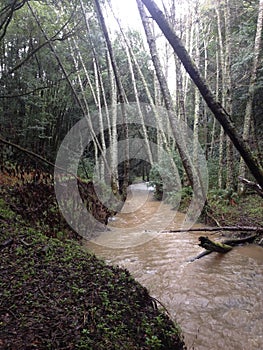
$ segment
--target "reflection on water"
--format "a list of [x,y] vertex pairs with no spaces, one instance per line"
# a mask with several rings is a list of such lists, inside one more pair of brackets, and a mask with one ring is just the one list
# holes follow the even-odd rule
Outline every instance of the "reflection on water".
[[[127,227],[132,227],[130,234],[141,238],[144,231],[136,232],[135,220],[146,222],[145,215],[155,208],[157,203],[151,199],[144,202],[143,208],[137,209],[135,217],[132,212],[119,214],[117,219],[112,224],[112,231],[105,233],[99,238],[97,243],[87,242],[87,247],[110,263],[127,268],[140,283],[147,287],[150,293],[164,304],[172,315],[180,324],[184,334],[186,343],[189,349],[193,348],[197,350],[256,350],[263,349],[263,295],[262,291],[263,281],[263,248],[256,246],[237,247],[225,255],[213,253],[201,259],[190,263],[189,259],[199,254],[203,250],[197,245],[198,238],[202,233],[156,233],[145,228],[144,234],[148,236],[144,244],[142,239],[140,245],[132,244],[122,250],[120,242],[127,242],[128,237]],[[114,225],[125,227],[125,238],[122,237],[121,230],[114,231]],[[183,220],[182,215],[178,213],[172,227],[175,227],[177,221]],[[213,235],[211,239],[216,239],[217,235]]]

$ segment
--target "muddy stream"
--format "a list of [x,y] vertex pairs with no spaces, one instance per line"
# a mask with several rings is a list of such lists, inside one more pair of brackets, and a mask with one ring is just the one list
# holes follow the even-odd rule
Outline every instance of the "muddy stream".
[[127,268],[136,279],[149,290],[150,294],[162,302],[169,311],[173,319],[177,321],[181,326],[188,349],[203,350],[259,350],[263,348],[263,248],[256,246],[235,247],[232,251],[224,255],[214,253],[193,262],[188,261],[203,251],[198,245],[198,236],[203,235],[209,236],[216,240],[221,237],[216,234],[210,235],[206,232],[166,233],[158,232],[160,227],[164,231],[164,223],[168,224],[166,228],[178,228],[184,219],[184,215],[174,211],[168,206],[154,200],[151,194],[144,185],[132,185],[130,193],[122,211],[109,224],[111,231],[103,233],[92,242],[87,242],[87,247],[97,255],[103,258],[109,263],[114,264]]

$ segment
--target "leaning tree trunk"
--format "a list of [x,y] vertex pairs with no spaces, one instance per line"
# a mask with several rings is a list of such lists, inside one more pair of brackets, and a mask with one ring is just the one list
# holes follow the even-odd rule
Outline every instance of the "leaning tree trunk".
[[[262,34],[263,16],[263,0],[259,0],[259,5],[257,25],[254,47],[254,54],[250,79],[247,102],[246,106],[244,122],[243,133],[243,138],[245,142],[248,142],[252,117],[252,110],[255,91],[255,87],[257,75],[257,69],[259,62],[259,56],[261,49],[261,38]],[[244,179],[245,176],[245,164],[243,159],[241,157],[239,168],[239,176]],[[239,187],[239,192],[242,193],[244,192],[244,183],[240,182]]]
[[168,115],[171,128],[173,132],[176,143],[177,148],[180,156],[190,184],[194,190],[196,184],[197,195],[200,199],[204,199],[205,191],[203,187],[202,180],[198,175],[198,171],[194,167],[187,150],[186,145],[185,138],[181,130],[179,130],[179,124],[176,120],[174,113],[173,103],[171,95],[161,67],[159,56],[157,51],[156,42],[152,34],[147,18],[147,16],[142,5],[141,0],[137,0],[137,3],[146,35],[151,55],[155,69],[158,80],[160,85],[162,94],[164,99],[164,103],[167,110]]
[[230,116],[221,105],[215,99],[211,91],[201,76],[198,69],[196,67],[181,41],[170,26],[165,17],[153,0],[141,0],[145,5],[153,18],[157,23],[171,45],[182,62],[185,68],[198,88],[201,94],[209,107],[232,141],[234,145],[244,160],[253,175],[261,187],[263,187],[263,171],[258,161],[254,158],[250,149],[243,139],[237,132],[233,123],[230,118]]
[[[216,100],[219,100],[219,86],[220,76],[219,59],[219,55],[217,50],[216,55],[216,85],[215,83],[216,97],[215,95]],[[214,118],[213,123],[211,137],[211,141],[209,151],[209,157],[212,158],[213,156],[215,141],[216,125],[217,121],[216,118]]]

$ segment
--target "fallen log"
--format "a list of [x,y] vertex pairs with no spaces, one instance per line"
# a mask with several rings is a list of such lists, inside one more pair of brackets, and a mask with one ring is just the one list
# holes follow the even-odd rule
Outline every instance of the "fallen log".
[[199,237],[200,244],[198,245],[200,246],[206,249],[206,250],[194,258],[193,258],[188,261],[192,262],[212,253],[212,252],[225,253],[226,253],[231,250],[233,246],[241,245],[247,243],[253,243],[258,236],[258,234],[256,234],[244,238],[238,239],[231,239],[225,240],[222,242],[216,242],[212,241],[206,237],[200,236],[202,237]]
[[223,243],[211,241],[208,237],[204,237],[202,236],[200,237],[199,238],[200,244],[198,245],[209,251],[212,251],[220,253],[226,253],[232,249],[232,246]]
[[246,243],[253,243],[258,236],[258,234],[254,234],[256,235],[252,235],[244,238],[236,239],[234,239],[224,240],[222,243],[232,246],[234,246]]
[[218,227],[207,227],[197,228],[187,229],[167,230],[161,232],[166,233],[174,233],[193,232],[204,232],[229,231],[233,231],[237,232],[241,231],[254,232],[263,233],[263,227],[239,226],[222,226]]
[[245,186],[246,187],[250,188],[255,191],[256,191],[259,196],[263,198],[263,191],[262,187],[258,184],[254,182],[248,180],[240,176],[238,178],[240,182],[242,182]]

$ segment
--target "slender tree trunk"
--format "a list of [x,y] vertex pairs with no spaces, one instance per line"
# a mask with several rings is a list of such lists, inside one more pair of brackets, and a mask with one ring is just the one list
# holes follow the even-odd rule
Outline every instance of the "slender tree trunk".
[[[99,149],[102,155],[103,154],[101,146],[93,128],[90,116],[89,109],[87,102],[85,98],[84,90],[81,78],[80,77],[78,73],[78,80],[80,84],[80,87],[83,98],[83,100],[80,98],[74,86],[70,80],[66,70],[63,64],[52,43],[49,39],[37,16],[32,8],[28,2],[28,6],[37,24],[45,39],[46,40],[48,41],[50,49],[54,55],[63,73],[76,101],[78,105],[81,109],[85,118],[86,119],[94,142],[95,148]],[[79,67],[76,59],[74,55],[72,56],[75,67]],[[105,164],[108,168],[108,165],[106,161],[104,158]],[[69,44],[70,46],[70,41]]]
[[[208,76],[208,43],[206,39],[206,35],[207,37],[209,33],[204,31],[204,29],[202,30],[203,38],[204,56],[204,78],[207,82]],[[208,116],[207,109],[206,105],[203,106],[204,114],[204,120],[205,124],[204,129],[204,139],[205,149],[206,159],[208,159],[209,148],[208,147]]]
[[[259,3],[258,12],[257,27],[255,36],[254,49],[254,53],[250,81],[248,92],[248,96],[247,101],[245,113],[243,131],[243,138],[245,142],[248,142],[251,128],[251,124],[253,111],[253,103],[255,91],[255,87],[257,76],[257,70],[259,62],[259,56],[261,49],[261,38],[262,34],[263,16],[263,0],[260,0]],[[246,169],[244,160],[241,157],[239,167],[239,176],[243,178],[245,177]],[[239,184],[239,193],[243,193],[245,186],[241,181]]]
[[144,120],[144,117],[141,109],[137,86],[135,77],[132,63],[130,55],[129,48],[126,47],[126,53],[128,61],[130,73],[131,75],[131,81],[132,83],[135,96],[136,104],[137,104],[137,108],[141,122],[142,128],[142,132],[146,146],[146,151],[148,158],[148,162],[149,160],[150,164],[153,164],[153,160],[152,153],[148,138],[147,131]]
[[[161,118],[158,112],[158,108],[155,106],[161,106],[161,99],[160,86],[157,78],[154,72],[154,95],[155,93],[154,100],[150,91],[147,83],[144,76],[133,50],[132,46],[129,41],[126,35],[121,26],[119,19],[114,15],[124,39],[128,51],[127,53],[128,59],[130,55],[133,62],[141,79],[142,82],[151,107],[153,111],[155,118],[157,128],[156,132],[157,132],[156,138],[157,137],[158,152],[157,157],[154,158],[158,161],[162,159],[159,154],[160,149],[163,147],[167,153],[171,154],[172,167],[176,172],[176,166],[173,160],[172,156],[171,147],[170,147],[167,139],[168,135],[163,132],[164,127],[162,124],[163,117]],[[148,137],[145,129],[144,134],[146,143],[150,144],[149,143]],[[152,153],[148,156],[152,163],[153,162],[153,158]],[[133,85],[136,84],[135,78],[133,72]],[[151,151],[149,146],[147,146],[148,152]],[[131,70],[133,70],[132,66],[132,62],[130,62]],[[144,123],[143,119],[142,118],[142,123]],[[137,104],[139,101],[137,99]],[[114,13],[112,9],[113,15]],[[143,114],[141,117],[143,118]]]
[[[110,163],[107,175],[111,176],[110,182],[112,191],[115,196],[119,195],[118,177],[118,173],[117,169],[118,165],[118,159],[117,136],[117,97],[116,84],[114,80],[114,76],[110,59],[108,50],[107,53],[108,73],[110,84],[111,99],[111,103],[110,112],[108,105],[102,76],[98,61],[98,56],[96,50],[95,43],[93,42],[89,24],[87,16],[85,10],[84,5],[82,0],[80,0],[83,18],[84,18],[87,32],[89,34],[90,44],[92,48],[94,59],[95,61],[98,81],[97,82],[97,89],[99,89],[100,87],[102,96],[107,123],[108,128],[108,133],[110,144]],[[97,96],[89,79],[87,74],[86,74],[88,82],[97,107],[98,105]],[[102,129],[101,133],[103,132],[103,151],[106,156],[106,146],[105,142],[104,133]],[[95,159],[97,159],[99,150],[95,149]],[[97,94],[100,94],[98,90]],[[101,165],[104,167],[104,164]]]
[[101,98],[101,94],[99,74],[99,68],[97,64],[97,61],[94,57],[93,61],[94,69],[95,82],[97,99],[98,103],[98,112],[100,133],[101,145],[103,154],[100,160],[99,165],[99,179],[103,181],[105,177],[105,170],[103,158],[104,160],[106,156],[106,145],[104,132],[104,128],[102,111]]
[[[192,56],[193,50],[194,34],[193,15],[194,14],[190,13],[188,18],[188,23],[186,31],[186,47],[190,55]],[[187,103],[188,93],[189,84],[190,80],[186,70],[182,67],[181,68],[183,79],[183,83],[184,105],[185,107]],[[181,62],[180,58],[177,56],[176,52],[174,53],[177,57],[177,60]],[[187,117],[185,119],[187,122]]]
[[180,40],[169,25],[163,14],[153,0],[142,0],[153,18],[157,23],[181,60],[187,71],[195,83],[198,87],[200,92],[211,110],[226,132],[243,158],[253,175],[261,187],[263,187],[263,172],[258,161],[254,158],[250,149],[244,141],[238,134],[233,123],[230,119],[230,117],[223,107],[216,101],[212,93],[200,74]]
[[125,103],[125,92],[121,80],[113,50],[111,42],[104,18],[99,0],[94,0],[102,30],[106,41],[113,70],[117,88],[119,100],[121,107],[123,122],[123,128],[125,136],[126,144],[125,150],[124,171],[121,181],[120,189],[124,198],[126,198],[127,194],[127,188],[129,184],[129,135],[127,119],[126,111],[124,101]]
[[[220,70],[219,55],[217,50],[216,52],[216,82],[215,87],[216,93],[215,98],[218,102],[219,100],[219,88],[220,74]],[[213,156],[214,146],[215,142],[216,124],[217,121],[216,118],[214,118],[213,123],[211,137],[211,143],[209,153],[209,157],[212,158]]]
[[157,51],[156,43],[152,34],[144,8],[143,8],[141,0],[137,0],[137,3],[146,35],[157,77],[159,82],[164,100],[164,103],[168,113],[169,120],[171,127],[176,143],[177,148],[190,184],[192,188],[196,190],[197,195],[200,199],[204,199],[205,193],[204,185],[202,184],[202,180],[198,174],[198,170],[194,168],[194,166],[191,160],[187,149],[183,130],[180,130],[179,123],[175,120],[177,119],[174,115],[174,108],[172,98],[166,81],[163,73]]
[[111,99],[111,114],[112,122],[110,143],[111,143],[110,151],[111,157],[111,186],[113,193],[115,196],[119,193],[118,174],[118,142],[117,137],[118,139],[117,130],[117,89],[112,66],[110,58],[107,52],[108,68],[110,85]]
[[173,105],[172,98],[170,94],[166,80],[161,68],[161,65],[159,59],[157,55],[157,49],[155,39],[150,28],[150,25],[148,21],[141,2],[138,0],[137,3],[140,14],[147,38],[150,50],[154,65],[157,78],[159,85],[161,89],[162,96],[164,100],[165,107],[170,111],[174,110]]
[[[84,62],[79,51],[76,55],[71,44],[69,40],[69,44],[72,58],[77,75],[79,85],[81,93],[82,99],[81,99],[83,107],[82,107],[85,112],[85,114],[87,121],[88,121],[90,130],[92,130],[94,147],[95,159],[95,163],[98,170],[103,166],[103,170],[104,168],[104,164],[107,166],[105,156],[105,139],[101,146],[101,144],[98,139],[93,129],[92,120],[90,115],[88,103],[86,98],[85,91],[81,77],[79,73],[79,64],[77,60],[78,55],[82,59],[80,60],[81,64],[84,64]],[[101,153],[101,158],[99,161],[99,150]],[[101,115],[99,110],[99,118],[101,118]],[[99,105],[100,103],[96,97],[96,99]],[[97,176],[100,177],[100,175],[98,172]],[[87,73],[88,73],[86,69],[85,71]],[[104,163],[102,166],[102,161]],[[101,125],[101,121],[100,119],[100,123]]]
[[[193,158],[195,166],[197,165],[198,161],[198,155],[199,135],[199,131],[200,109],[200,93],[197,87],[195,85],[194,96],[194,124],[193,135],[194,139],[193,146]],[[199,46],[200,42],[199,37],[199,31],[200,29],[199,24],[199,20],[196,20],[195,27],[195,62],[198,69],[200,65],[200,51]],[[198,18],[198,9],[196,14]],[[196,8],[198,8],[198,4],[197,2]]]
[[[226,93],[225,95],[226,87],[226,82],[225,84],[226,74],[225,55],[223,40],[222,31],[221,17],[220,10],[220,2],[218,1],[215,9],[217,17],[217,30],[218,34],[219,56],[219,76],[221,76],[221,103],[224,109],[225,108],[226,102]],[[223,127],[221,125],[220,129],[219,144],[219,148],[218,171],[218,185],[219,189],[223,188],[224,186],[223,180],[224,164],[225,137],[225,132]]]
[[[225,0],[224,6],[225,28],[225,75],[226,73],[225,82],[225,88],[226,90],[222,93],[226,94],[225,103],[225,108],[228,114],[232,116],[232,89],[231,66],[232,45],[231,30],[231,13],[229,0]],[[228,136],[227,138],[227,172],[226,185],[227,189],[234,189],[234,153],[233,144]]]

